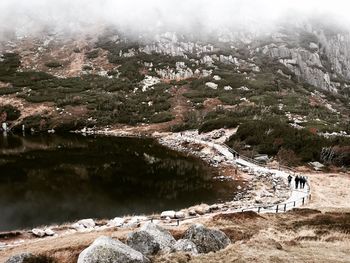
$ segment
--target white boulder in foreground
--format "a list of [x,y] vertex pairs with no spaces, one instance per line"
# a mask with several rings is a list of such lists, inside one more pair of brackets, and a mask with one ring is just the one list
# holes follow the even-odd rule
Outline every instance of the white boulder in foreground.
[[118,240],[113,239],[108,237],[102,236],[94,241],[91,245],[80,253],[77,263],[150,263],[150,260],[143,255],[139,252],[124,244]]

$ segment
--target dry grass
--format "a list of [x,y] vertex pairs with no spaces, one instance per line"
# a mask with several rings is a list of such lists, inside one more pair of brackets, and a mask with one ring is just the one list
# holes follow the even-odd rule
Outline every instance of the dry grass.
[[[334,262],[350,262],[350,194],[348,189],[350,180],[350,175],[340,174],[335,176],[327,174],[309,174],[312,186],[312,202],[305,208],[296,210],[281,214],[267,214],[259,215],[253,212],[217,215],[211,218],[199,218],[178,227],[173,227],[169,229],[176,239],[180,239],[187,228],[192,224],[198,222],[210,227],[218,228],[225,232],[232,240],[232,244],[224,250],[194,257],[185,253],[179,253],[163,255],[159,255],[152,259],[154,263],[166,262],[183,263],[187,262],[194,263],[243,262],[319,262],[323,263]],[[24,252],[30,252],[37,254],[51,256],[61,263],[75,263],[80,252],[98,237],[104,235],[124,240],[130,229],[117,229],[98,232],[69,234],[58,238],[36,239],[31,238],[16,247],[6,249],[0,252],[0,262],[3,262],[12,255]]]

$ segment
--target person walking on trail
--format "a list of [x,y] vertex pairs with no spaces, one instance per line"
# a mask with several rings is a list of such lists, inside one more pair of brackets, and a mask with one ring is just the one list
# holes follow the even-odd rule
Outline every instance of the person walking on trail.
[[288,175],[288,186],[290,187],[291,186],[292,176],[290,175]]
[[302,175],[300,178],[300,189],[303,189],[304,187],[304,178]]
[[295,187],[297,190],[300,182],[300,178],[298,174],[295,178]]

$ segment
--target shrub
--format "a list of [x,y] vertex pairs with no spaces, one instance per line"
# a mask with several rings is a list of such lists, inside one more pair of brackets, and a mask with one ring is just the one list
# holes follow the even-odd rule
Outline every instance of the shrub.
[[11,105],[3,105],[5,106],[0,106],[0,115],[5,114],[6,114],[6,120],[11,121],[17,120],[20,116],[21,114],[20,110],[19,110],[15,107]]
[[63,66],[60,62],[56,61],[52,61],[45,63],[45,66],[49,68],[58,68]]
[[174,119],[173,115],[171,113],[167,112],[161,112],[157,114],[156,114],[151,117],[150,122],[155,123],[161,123],[170,121]]
[[222,118],[210,120],[203,123],[201,125],[199,128],[199,133],[204,133],[209,132],[216,129],[225,128],[234,128],[238,126],[238,122],[235,120],[229,117],[222,117]]
[[89,59],[93,59],[97,58],[99,54],[99,50],[95,49],[97,50],[93,50],[91,51],[86,53],[86,57]]

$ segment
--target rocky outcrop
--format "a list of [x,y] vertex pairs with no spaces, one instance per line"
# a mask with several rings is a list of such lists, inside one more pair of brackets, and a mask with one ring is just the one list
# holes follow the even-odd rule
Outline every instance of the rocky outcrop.
[[205,228],[202,224],[195,224],[186,231],[184,235],[184,239],[187,239],[193,242],[196,246],[199,253],[205,253],[214,252],[225,248],[231,243],[230,239],[226,235],[226,234],[219,230]]
[[91,246],[90,246],[80,253],[77,263],[111,263],[109,262],[118,263],[148,263],[151,261],[141,253],[124,244],[118,240],[115,240],[108,237],[100,237],[93,242]]
[[176,242],[174,238],[170,233],[170,232],[163,228],[153,223],[149,222],[148,222],[140,228],[140,231],[144,231],[154,238],[154,239],[159,245],[161,250],[170,250],[170,249],[175,242]]

